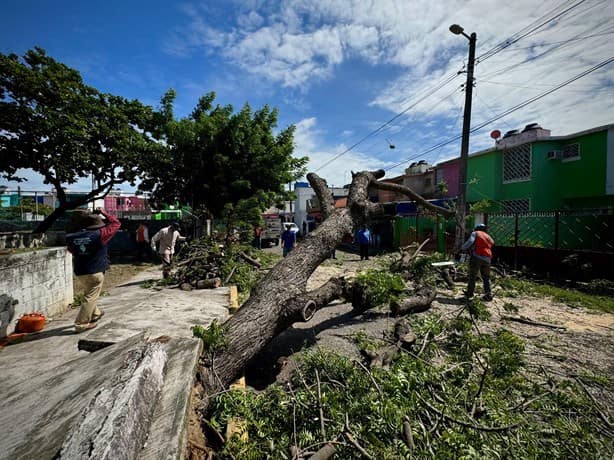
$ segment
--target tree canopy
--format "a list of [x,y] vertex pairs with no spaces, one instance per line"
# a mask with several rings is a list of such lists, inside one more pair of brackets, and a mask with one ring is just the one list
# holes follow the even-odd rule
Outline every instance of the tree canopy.
[[214,105],[215,93],[211,92],[201,97],[192,113],[186,117],[176,120],[172,111],[176,92],[169,90],[162,98],[160,111],[156,115],[156,124],[161,130],[154,134],[163,139],[169,148],[167,157],[150,162],[140,187],[153,192],[154,201],[170,203],[177,202],[188,204],[194,209],[227,219],[234,209],[244,215],[247,208],[257,211],[253,217],[259,218],[259,212],[272,204],[280,203],[289,197],[289,192],[283,189],[286,184],[302,176],[307,158],[293,158],[293,144],[294,126],[290,126],[275,134],[273,129],[277,127],[278,112],[267,105],[254,112],[248,103],[237,114],[231,105]]
[[[33,48],[20,57],[15,54],[0,54],[0,170],[0,175],[10,180],[24,180],[19,175],[19,169],[30,169],[42,175],[46,183],[55,187],[60,205],[34,232],[43,232],[66,210],[75,208],[106,194],[117,184],[127,182],[134,185],[141,169],[141,162],[145,157],[149,160],[163,155],[165,147],[150,136],[155,112],[138,101],[103,93],[84,83],[79,72],[53,59],[40,48]],[[92,175],[95,188],[84,197],[69,201],[62,186]]]

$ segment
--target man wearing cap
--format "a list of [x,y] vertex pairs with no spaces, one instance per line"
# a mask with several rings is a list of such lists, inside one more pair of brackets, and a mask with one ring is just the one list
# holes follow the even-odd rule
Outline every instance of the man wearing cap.
[[176,242],[185,240],[185,238],[180,235],[179,231],[180,225],[176,222],[174,222],[170,225],[163,228],[156,233],[151,240],[151,244],[152,250],[156,251],[156,243],[160,242],[157,250],[163,262],[163,278],[168,278],[170,274],[170,268],[175,249]]
[[[109,268],[109,261],[107,246],[109,242],[121,226],[120,222],[113,216],[98,208],[94,213],[84,210],[73,211],[71,224],[66,235],[67,249],[73,254],[73,267],[75,275],[85,290],[85,302],[81,306],[75,322],[75,331],[78,333],[95,327],[98,320],[103,316],[104,312],[98,309],[97,300],[102,289],[105,271]],[[106,218],[106,222],[102,219],[101,215]]]
[[494,239],[486,232],[487,228],[485,224],[477,224],[474,230],[467,241],[462,245],[461,250],[470,250],[469,275],[467,290],[465,292],[465,296],[470,300],[473,296],[478,272],[480,273],[483,281],[484,293],[483,300],[488,301],[492,301],[492,295],[490,281],[490,270],[492,255],[492,248],[494,245]]

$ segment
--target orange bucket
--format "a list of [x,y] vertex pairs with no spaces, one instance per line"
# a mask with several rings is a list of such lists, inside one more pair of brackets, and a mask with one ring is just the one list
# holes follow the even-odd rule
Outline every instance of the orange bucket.
[[36,332],[42,330],[44,326],[46,321],[46,317],[42,313],[34,312],[35,313],[24,314],[19,320],[17,326],[17,332],[27,333]]

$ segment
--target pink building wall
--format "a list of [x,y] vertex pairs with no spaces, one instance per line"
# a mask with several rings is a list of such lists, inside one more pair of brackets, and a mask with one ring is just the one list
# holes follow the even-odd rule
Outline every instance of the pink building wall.
[[446,197],[456,197],[459,192],[459,173],[460,161],[457,159],[436,166],[436,184],[444,180],[447,184],[448,191]]
[[104,199],[104,209],[110,212],[125,211],[136,211],[149,209],[148,208],[146,200],[140,197],[132,196],[106,196]]

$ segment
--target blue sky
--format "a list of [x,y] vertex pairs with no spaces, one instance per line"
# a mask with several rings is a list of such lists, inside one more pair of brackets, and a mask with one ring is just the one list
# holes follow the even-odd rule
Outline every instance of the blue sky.
[[[296,156],[310,156],[309,170],[318,172],[334,186],[348,182],[351,171],[384,168],[390,177],[401,173],[410,163],[398,164],[409,157],[433,163],[459,155],[460,140],[421,155],[440,142],[460,134],[464,96],[461,88],[468,41],[449,32],[449,24],[457,23],[478,35],[476,78],[472,119],[473,126],[553,87],[613,56],[614,12],[611,0],[547,0],[539,4],[532,0],[505,2],[501,0],[242,0],[179,2],[153,0],[145,1],[56,1],[4,0],[0,27],[0,52],[22,54],[32,46],[41,46],[53,57],[79,70],[87,83],[99,89],[155,105],[166,89],[173,87],[177,92],[176,115],[183,116],[191,111],[200,95],[215,90],[219,104],[231,104],[237,109],[247,102],[256,109],[266,104],[279,108],[281,127],[296,124]],[[493,145],[488,133],[496,128],[504,132],[536,121],[556,135],[563,135],[614,122],[614,62],[583,78],[472,134],[470,152]],[[533,24],[547,23],[485,60],[484,53]],[[38,176],[28,173],[29,180],[22,189],[47,190]],[[408,111],[352,149],[347,149],[410,107]],[[448,77],[450,81],[435,93],[430,90]],[[86,190],[88,180],[70,188]],[[428,95],[422,102],[412,107],[419,97]]]

